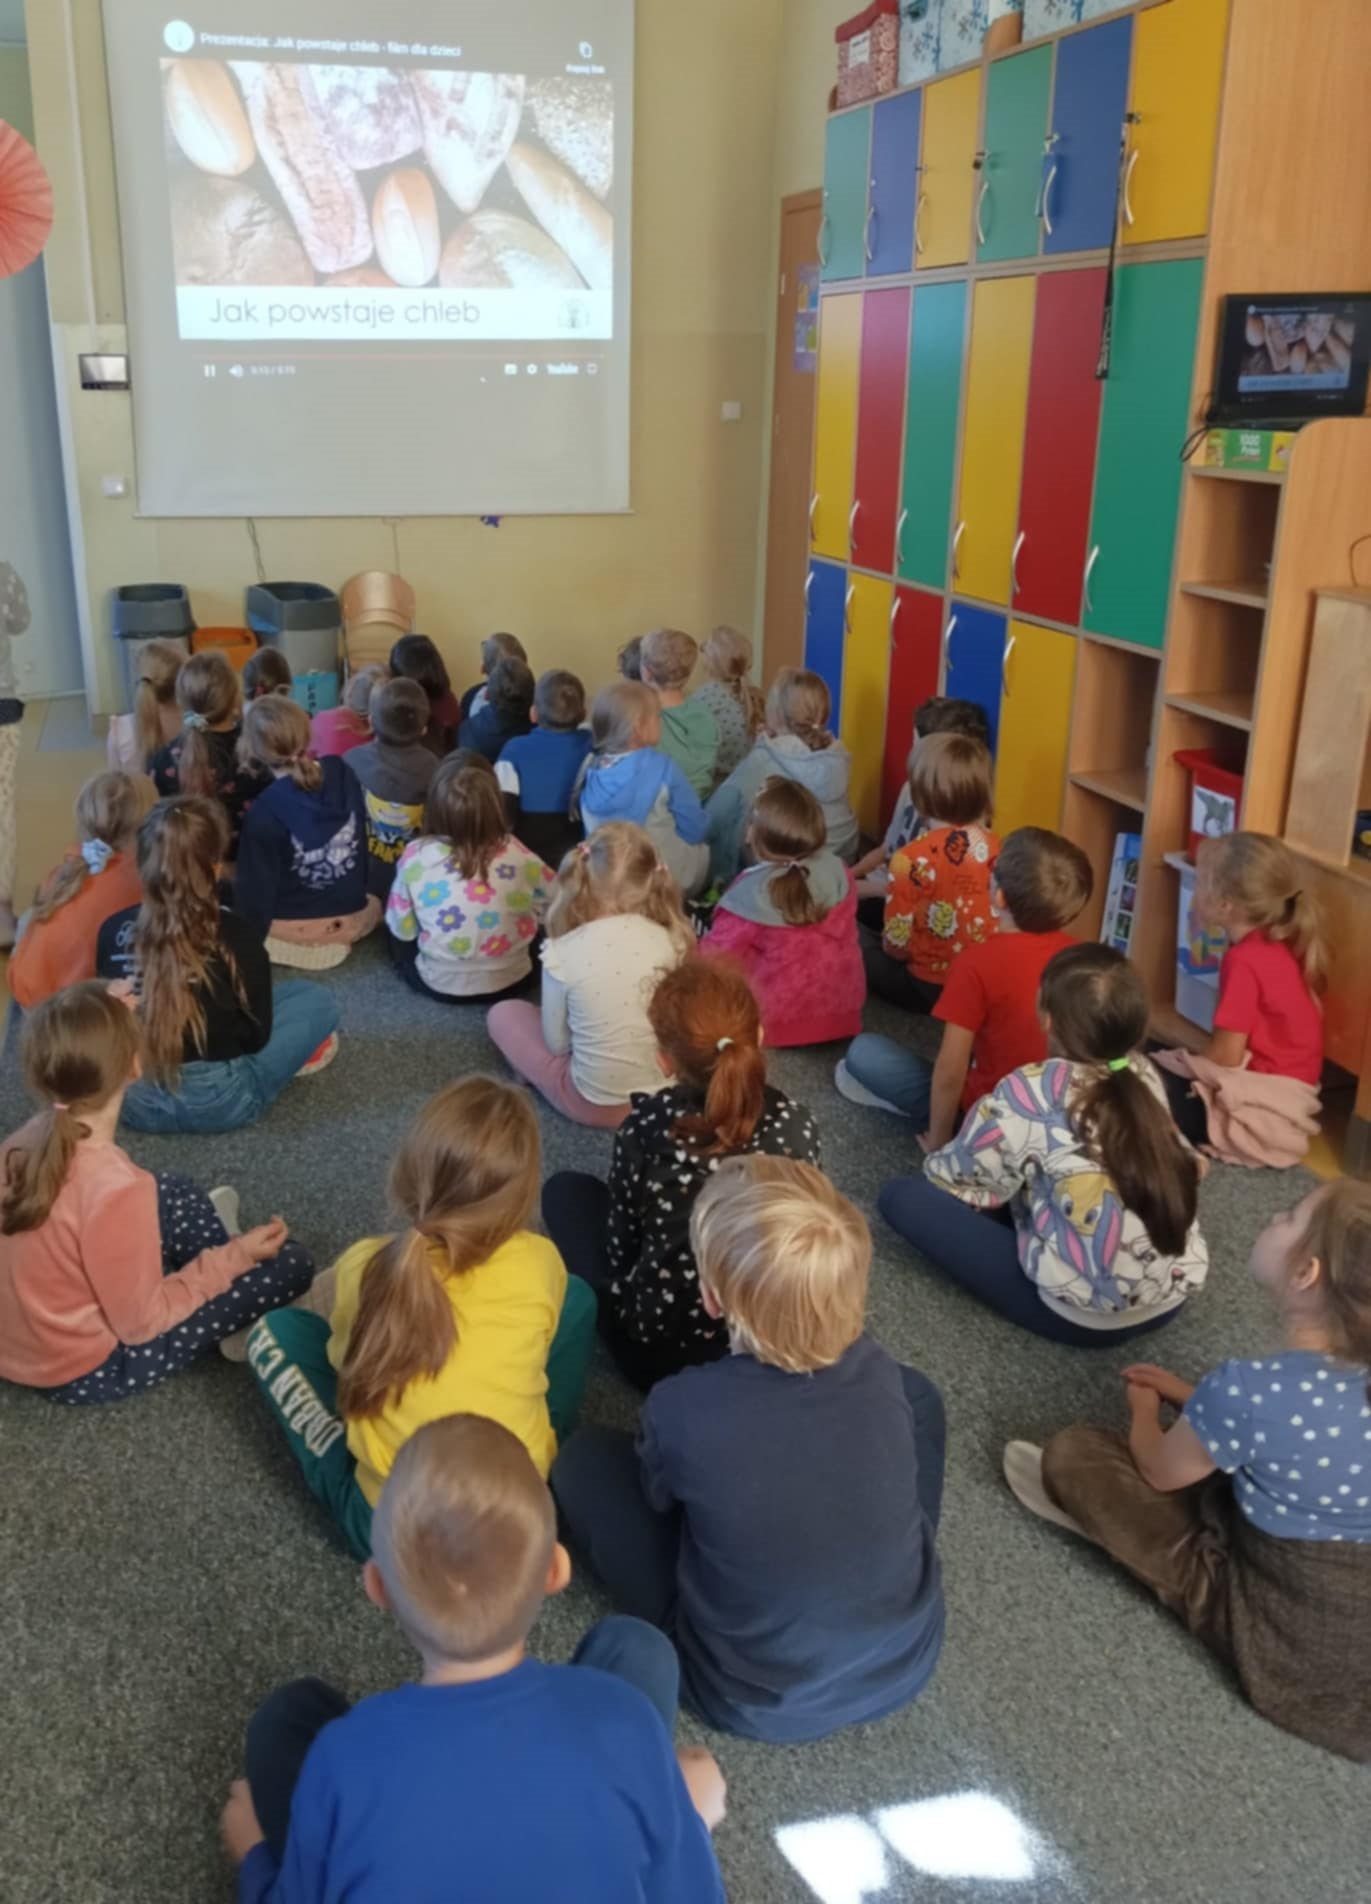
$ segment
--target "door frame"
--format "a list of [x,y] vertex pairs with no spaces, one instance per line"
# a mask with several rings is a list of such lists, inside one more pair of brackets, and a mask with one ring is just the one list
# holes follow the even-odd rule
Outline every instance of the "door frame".
[[[783,665],[802,665],[804,650],[804,581],[807,570],[808,539],[805,535],[806,560],[791,573],[786,538],[775,533],[786,505],[778,487],[777,433],[781,412],[782,380],[787,352],[794,349],[794,299],[783,268],[786,220],[797,213],[822,213],[824,194],[820,187],[781,198],[777,231],[776,299],[773,326],[774,357],[770,403],[770,457],[768,469],[761,674],[768,683]],[[806,468],[812,469],[818,377],[814,372],[807,440]]]

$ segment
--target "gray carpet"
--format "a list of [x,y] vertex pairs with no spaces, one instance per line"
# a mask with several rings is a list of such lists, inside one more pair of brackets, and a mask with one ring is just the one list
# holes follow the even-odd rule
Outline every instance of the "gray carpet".
[[[784,1750],[711,1737],[730,1781],[731,1812],[717,1845],[734,1904],[994,1898],[1224,1904],[1366,1898],[1365,1773],[1267,1727],[1177,1625],[1096,1555],[1021,1513],[999,1480],[1000,1448],[1014,1434],[1040,1438],[1074,1418],[1117,1420],[1123,1350],[1085,1354],[1026,1338],[937,1282],[878,1225],[870,1326],[880,1340],[942,1385],[951,1423],[943,1551],[949,1606],[947,1649],[933,1687],[912,1710],[817,1745]],[[250,1707],[280,1678],[314,1670],[362,1696],[409,1673],[406,1647],[362,1597],[356,1576],[256,1402],[247,1373],[216,1358],[143,1399],[104,1410],[60,1411],[16,1389],[1,1392],[0,1642],[6,1667],[0,1741],[5,1786],[0,1891],[7,1904],[207,1904],[233,1895],[214,1827]],[[386,1155],[415,1105],[455,1074],[497,1064],[480,1016],[415,999],[385,970],[380,947],[364,947],[334,979],[344,999],[344,1050],[331,1072],[294,1086],[261,1127],[224,1139],[128,1140],[139,1161],[241,1186],[249,1222],[280,1208],[321,1260],[380,1223]],[[1270,1211],[1299,1195],[1300,1179],[1215,1171],[1203,1193],[1215,1269],[1209,1288],[1164,1336],[1164,1359],[1186,1374],[1270,1343],[1270,1323],[1243,1273],[1247,1246]],[[778,1056],[773,1075],[819,1114],[831,1174],[870,1213],[881,1179],[909,1165],[909,1129],[843,1103],[831,1086],[832,1050]],[[546,1611],[534,1639],[539,1654],[564,1659],[603,1601],[582,1579]],[[604,1167],[611,1141],[543,1114],[547,1166]],[[629,1424],[629,1392],[602,1367],[588,1396],[587,1418]],[[0,1084],[0,1129],[20,1121],[20,1094],[11,1039]]]

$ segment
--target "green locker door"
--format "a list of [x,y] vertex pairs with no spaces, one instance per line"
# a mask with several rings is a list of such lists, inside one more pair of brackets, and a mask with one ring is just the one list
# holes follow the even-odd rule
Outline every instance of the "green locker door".
[[897,535],[897,571],[901,580],[941,590],[946,582],[966,323],[967,285],[963,280],[916,287],[914,294],[901,507]]
[[1182,473],[1180,450],[1192,425],[1190,398],[1203,266],[1199,259],[1126,266],[1117,273],[1111,368],[1104,387],[1082,626],[1095,632],[1155,648],[1163,646]]
[[866,271],[867,191],[871,120],[870,108],[837,115],[828,121],[826,137],[823,218],[820,237],[822,276],[825,281],[861,279]]
[[1044,45],[991,64],[988,70],[983,162],[978,185],[977,212],[978,261],[985,262],[1035,256],[1039,248],[1038,196],[1043,173],[1043,146],[1047,130],[1052,79],[1052,46]]

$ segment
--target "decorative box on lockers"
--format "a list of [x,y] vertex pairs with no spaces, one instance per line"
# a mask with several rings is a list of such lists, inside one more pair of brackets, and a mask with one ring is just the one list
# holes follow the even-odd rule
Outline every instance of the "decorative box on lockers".
[[837,103],[842,108],[896,89],[899,72],[899,0],[874,0],[865,10],[838,27],[835,34],[838,50]]

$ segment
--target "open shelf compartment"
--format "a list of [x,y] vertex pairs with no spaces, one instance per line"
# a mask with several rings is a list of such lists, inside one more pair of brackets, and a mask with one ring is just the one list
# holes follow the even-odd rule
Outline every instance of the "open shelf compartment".
[[1129,809],[1139,830],[1146,803],[1152,729],[1160,656],[1152,651],[1101,643],[1086,638],[1080,641],[1068,776],[1070,785]]

